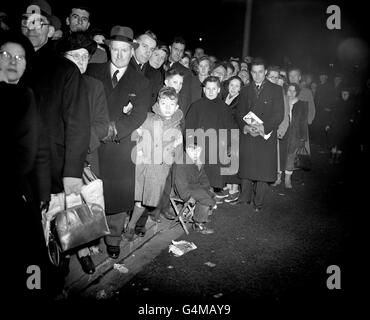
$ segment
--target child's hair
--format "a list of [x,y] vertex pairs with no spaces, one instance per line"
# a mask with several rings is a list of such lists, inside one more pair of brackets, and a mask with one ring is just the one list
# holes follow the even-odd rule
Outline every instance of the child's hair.
[[178,75],[182,77],[184,77],[184,73],[183,72],[178,70],[175,68],[176,69],[171,69],[167,72],[166,72],[165,76],[165,80],[169,80],[171,78],[176,75]]
[[178,95],[175,89],[171,87],[167,86],[163,86],[165,87],[161,88],[158,94],[158,99],[165,98],[169,98],[169,99],[178,101]]

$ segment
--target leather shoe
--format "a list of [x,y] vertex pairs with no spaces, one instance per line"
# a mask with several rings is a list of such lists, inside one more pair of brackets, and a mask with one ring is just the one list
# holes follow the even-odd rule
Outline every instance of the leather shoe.
[[239,200],[232,202],[229,203],[229,204],[234,206],[235,204],[236,206],[250,204],[250,201],[247,201],[239,199]]
[[106,245],[107,249],[107,252],[109,256],[110,257],[114,259],[117,259],[119,257],[120,253],[120,248],[121,247],[117,246]]
[[144,237],[146,233],[146,229],[144,228],[136,228],[135,230],[135,234],[139,236],[140,237]]
[[162,213],[165,218],[169,220],[174,220],[176,219],[176,215],[173,213],[171,212],[174,210],[166,210]]
[[80,262],[82,268],[85,273],[89,274],[93,274],[95,271],[95,266],[93,261],[90,255],[85,256],[81,257],[78,258]]

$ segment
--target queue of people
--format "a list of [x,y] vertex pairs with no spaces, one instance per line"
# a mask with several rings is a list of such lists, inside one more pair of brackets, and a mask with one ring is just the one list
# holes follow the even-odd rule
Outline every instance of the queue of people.
[[[29,5],[39,9],[37,14],[25,7],[18,30],[2,30],[0,46],[0,79],[1,97],[13,97],[13,106],[7,110],[16,123],[16,144],[9,147],[15,160],[8,164],[16,174],[9,177],[15,186],[12,195],[20,211],[33,213],[26,217],[36,226],[41,210],[47,210],[51,194],[63,192],[67,195],[81,193],[83,168],[88,164],[103,181],[106,217],[111,234],[104,239],[108,255],[113,259],[119,258],[122,233],[127,241],[146,234],[145,225],[149,217],[155,221],[177,218],[169,200],[174,194],[185,201],[191,200],[196,207],[193,219],[193,229],[203,234],[211,234],[216,231],[206,227],[212,213],[222,203],[235,206],[250,205],[256,213],[264,209],[268,188],[281,184],[283,173],[286,188],[295,189],[292,180],[295,158],[299,150],[305,147],[310,154],[310,134],[319,140],[325,135],[331,152],[330,162],[339,163],[342,152],[346,152],[350,131],[358,125],[360,111],[352,102],[350,89],[341,85],[337,78],[335,86],[329,86],[327,76],[320,75],[321,84],[315,88],[312,75],[303,75],[299,68],[291,67],[287,70],[278,66],[270,66],[261,58],[242,60],[235,57],[223,62],[197,48],[193,56],[189,50],[185,56],[186,40],[177,36],[167,47],[151,30],[136,36],[130,27],[118,25],[112,27],[108,36],[90,26],[90,9],[86,7],[72,7],[62,37],[52,38],[57,28],[50,4],[43,0],[31,0]],[[85,273],[94,273],[95,269],[87,244],[76,252]],[[40,230],[41,225],[27,231],[42,260],[46,256]],[[248,123],[244,117],[252,112],[261,122],[254,124]],[[23,263],[29,263],[35,258],[31,255]],[[233,170],[224,170],[234,162]]]

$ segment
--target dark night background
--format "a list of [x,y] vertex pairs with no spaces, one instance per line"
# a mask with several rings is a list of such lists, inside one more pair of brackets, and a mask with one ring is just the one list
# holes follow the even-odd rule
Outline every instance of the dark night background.
[[[364,1],[333,1],[297,0],[254,0],[252,14],[250,56],[263,56],[269,63],[282,65],[286,55],[291,62],[300,66],[305,70],[316,71],[333,63],[336,71],[358,65],[360,69],[368,69],[369,44],[366,33],[368,12]],[[181,35],[186,39],[190,49],[200,46],[204,48],[208,54],[216,55],[219,59],[227,59],[231,56],[242,57],[244,21],[246,0],[198,0],[176,1],[172,0],[144,1],[127,1],[107,0],[103,1],[69,0],[62,1],[48,0],[54,12],[64,22],[71,4],[86,2],[93,12],[91,19],[92,26],[99,26],[109,33],[110,28],[116,24],[130,26],[136,35],[150,28],[159,38],[169,44],[174,36]],[[328,30],[325,22],[329,16],[325,11],[330,4],[337,4],[341,9],[341,30]],[[2,3],[0,10],[14,16],[21,13],[27,6],[28,0],[8,1]],[[203,39],[200,43],[199,38]]]

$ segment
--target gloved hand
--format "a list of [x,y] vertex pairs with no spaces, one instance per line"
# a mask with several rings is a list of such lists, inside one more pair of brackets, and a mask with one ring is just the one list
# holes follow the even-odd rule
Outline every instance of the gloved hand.
[[68,195],[74,193],[77,195],[81,193],[81,189],[83,185],[83,181],[82,178],[68,177],[63,177],[63,183],[65,194]]

